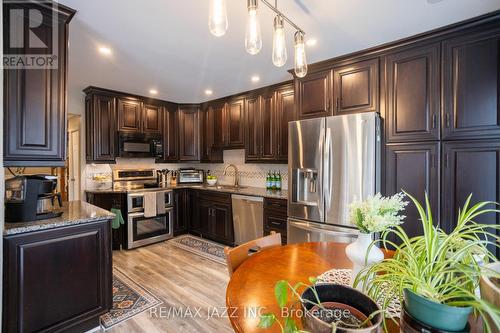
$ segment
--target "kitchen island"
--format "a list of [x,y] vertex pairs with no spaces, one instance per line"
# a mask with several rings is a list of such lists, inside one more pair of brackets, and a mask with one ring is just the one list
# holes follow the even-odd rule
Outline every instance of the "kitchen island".
[[112,275],[111,220],[115,215],[105,210],[81,201],[65,203],[62,209],[62,215],[56,218],[29,222],[13,223],[6,223],[4,233],[4,260],[3,331],[11,332],[58,331],[62,330],[83,332],[99,326],[99,317],[112,307]]

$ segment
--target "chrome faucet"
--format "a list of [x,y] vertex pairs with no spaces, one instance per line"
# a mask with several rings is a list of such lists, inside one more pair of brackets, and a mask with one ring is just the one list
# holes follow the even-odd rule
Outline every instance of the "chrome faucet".
[[228,168],[232,167],[234,170],[234,187],[239,187],[238,174],[238,168],[233,164],[229,164],[224,168],[223,175],[226,176],[227,176],[227,172]]

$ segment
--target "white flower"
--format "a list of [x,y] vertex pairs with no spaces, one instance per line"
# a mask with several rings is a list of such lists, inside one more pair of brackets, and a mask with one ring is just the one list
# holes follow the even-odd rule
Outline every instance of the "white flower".
[[370,196],[364,201],[355,201],[350,206],[350,214],[351,222],[358,227],[361,232],[366,233],[381,232],[389,228],[402,224],[405,217],[406,216],[398,214],[407,206],[408,202],[402,200],[406,196],[402,193],[398,193],[390,197],[382,197],[380,193],[378,193],[374,196]]

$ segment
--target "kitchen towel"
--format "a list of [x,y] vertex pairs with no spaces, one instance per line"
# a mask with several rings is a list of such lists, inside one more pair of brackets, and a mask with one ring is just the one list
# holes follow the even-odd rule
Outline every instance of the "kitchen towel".
[[156,192],[146,192],[143,197],[144,203],[144,217],[148,218],[157,216],[157,197]]
[[112,221],[112,229],[118,229],[121,227],[119,226],[124,224],[124,220],[120,209],[114,208],[112,208],[111,211],[115,216]]
[[166,211],[165,206],[165,192],[160,191],[162,192],[157,192],[156,201],[157,199],[156,205],[157,213],[158,215],[162,215],[165,214]]

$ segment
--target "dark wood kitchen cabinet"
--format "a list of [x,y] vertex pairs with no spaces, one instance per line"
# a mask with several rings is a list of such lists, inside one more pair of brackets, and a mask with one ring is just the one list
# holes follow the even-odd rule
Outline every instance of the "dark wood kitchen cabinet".
[[[224,141],[219,139],[222,138],[222,134],[221,127],[216,127],[215,124],[216,110],[221,110],[219,106],[221,103],[214,105],[206,105],[201,113],[201,122],[200,126],[201,130],[201,146],[200,150],[201,152],[200,161],[204,163],[223,163],[223,152],[221,143]],[[218,144],[215,143],[215,136],[217,136]],[[224,108],[223,103],[222,104],[222,109]]]
[[209,239],[228,245],[233,246],[234,244],[234,235],[232,213],[231,194],[223,193],[198,190],[200,191],[196,191],[196,197],[195,204],[193,208],[194,213],[194,217],[190,228],[190,232]]
[[[442,220],[442,226],[445,231],[449,232],[456,226],[459,209],[463,206],[468,196],[472,193],[472,197],[470,207],[480,201],[487,201],[500,202],[500,139],[492,140],[452,141],[443,143],[443,196],[442,205],[443,209]],[[498,225],[500,222],[500,215],[491,213],[480,216],[474,220],[476,223]],[[497,257],[500,257],[500,253],[499,248],[495,249]],[[492,205],[488,208],[497,208]]]
[[245,162],[287,163],[288,157],[288,121],[295,120],[294,101],[294,91],[292,85],[286,84],[281,86],[254,92],[254,94],[247,96],[246,101],[245,156]]
[[444,139],[488,138],[500,136],[500,79],[500,29],[497,25],[494,29],[482,30],[483,31],[464,34],[457,38],[446,40],[443,43],[443,134]]
[[176,189],[173,191],[174,201],[175,216],[173,230],[175,236],[187,233],[189,228],[191,212],[190,189]]
[[[106,210],[109,211],[114,208],[120,210],[124,219],[127,214],[127,195],[124,193],[108,193],[96,191],[97,192],[90,191],[86,191],[86,200],[88,203]],[[117,229],[112,229],[112,250],[119,250],[127,248],[126,231],[125,233],[126,223]]]
[[237,149],[244,148],[244,135],[245,123],[244,112],[245,102],[244,98],[238,97],[229,101],[226,106],[224,119],[225,124],[224,147],[228,149]]
[[294,105],[295,94],[294,93],[293,86],[285,86],[285,87],[277,91],[276,104],[276,114],[277,136],[276,140],[277,146],[277,154],[276,158],[278,162],[288,163],[288,132],[289,122],[296,120]]
[[85,118],[86,124],[85,128],[86,142],[86,157],[87,163],[114,163],[117,153],[116,118],[116,101],[114,95],[107,94],[102,92],[96,91],[88,87],[85,91],[86,94],[85,103],[86,108],[85,113]]
[[370,60],[363,61],[341,66],[333,70],[333,98],[335,104],[334,109],[334,114],[337,115],[352,113],[379,111],[379,58]]
[[257,95],[258,96],[251,96],[246,98],[246,110],[245,115],[246,119],[245,136],[245,162],[258,161],[260,158],[261,140],[262,140],[260,122],[261,97]]
[[179,160],[179,149],[178,145],[179,131],[179,125],[178,108],[176,104],[168,103],[163,106],[163,110],[162,115],[163,116],[162,133],[164,150],[163,159],[164,162],[175,162]]
[[179,161],[200,161],[200,154],[199,150],[200,146],[199,131],[200,133],[199,124],[199,105],[180,105],[178,110],[179,122]]
[[[402,191],[405,191],[414,197],[421,203],[425,204],[425,193],[428,194],[435,222],[439,222],[440,204],[439,200],[440,188],[440,142],[428,142],[426,143],[411,143],[389,144],[386,147],[385,190],[385,195],[390,196]],[[404,213],[406,217],[405,222],[402,227],[410,237],[421,235],[423,232],[418,212],[414,205],[410,201]],[[390,239],[393,241],[400,242],[400,240]]]
[[4,237],[4,285],[3,304],[3,332],[85,332],[100,325],[100,315],[107,313],[112,306],[112,270],[111,227],[110,220],[102,221]]
[[131,97],[118,97],[117,100],[118,127],[118,131],[122,131],[141,132],[143,128],[143,103],[141,100]]
[[281,234],[282,243],[283,245],[287,244],[287,199],[264,198],[264,213],[263,217],[264,235],[270,235],[272,231],[276,232]]
[[387,142],[395,142],[439,140],[440,134],[440,58],[440,44],[432,44],[412,48],[389,54],[385,59],[386,63],[387,105],[386,130]]
[[[68,32],[69,23],[75,13],[72,9],[62,5],[52,8],[42,3],[33,3],[25,4],[17,3],[16,7],[20,9],[38,9],[44,16],[52,17],[58,28],[57,40],[52,41],[52,20],[37,27],[37,34],[49,43],[54,43],[58,50],[57,59],[57,65],[54,69],[48,68],[44,69],[20,68],[4,69],[4,105],[4,148],[3,157],[5,166],[64,166],[66,157],[66,144],[67,100],[66,96],[67,84]],[[4,8],[4,25],[3,36],[5,45],[9,45],[9,11]]]
[[332,70],[327,70],[316,73],[311,73],[302,78],[297,78],[295,81],[296,103],[296,108],[298,111],[298,118],[301,119],[313,118],[329,116],[333,115],[332,107],[333,89]]
[[270,91],[268,92],[264,92],[261,96],[261,105],[259,126],[261,137],[261,146],[259,159],[262,161],[274,161],[277,156],[277,145],[276,104],[276,91]]
[[163,108],[160,104],[152,103],[145,103],[143,110],[143,132],[146,133],[160,134],[162,131],[162,116]]

